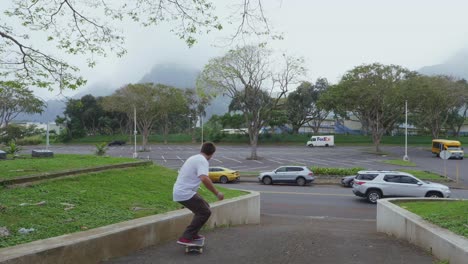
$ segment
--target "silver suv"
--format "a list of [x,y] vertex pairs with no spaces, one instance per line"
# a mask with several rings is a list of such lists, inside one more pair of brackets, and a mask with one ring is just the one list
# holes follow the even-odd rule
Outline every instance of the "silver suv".
[[270,172],[262,172],[258,177],[259,182],[267,185],[275,183],[296,183],[301,186],[303,186],[308,183],[314,182],[313,172],[305,166],[282,166]]
[[451,193],[449,187],[441,184],[423,181],[408,173],[396,171],[359,171],[353,183],[353,192],[356,196],[365,197],[370,203],[376,203],[379,198],[391,196],[416,197],[442,197],[449,198]]

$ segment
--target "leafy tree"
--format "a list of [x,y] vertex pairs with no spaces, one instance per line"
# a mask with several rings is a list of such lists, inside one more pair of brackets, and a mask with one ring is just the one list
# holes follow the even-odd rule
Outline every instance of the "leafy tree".
[[[78,75],[79,68],[63,59],[64,55],[82,56],[87,59],[88,66],[93,67],[98,56],[106,56],[110,51],[120,57],[126,53],[122,31],[116,22],[120,22],[122,26],[130,21],[138,23],[145,27],[158,25],[163,22],[169,22],[173,32],[190,46],[195,44],[198,35],[223,29],[222,23],[238,25],[236,31],[232,33],[231,40],[251,35],[279,37],[272,34],[267,20],[263,12],[262,0],[250,1],[238,1],[242,8],[235,10],[236,15],[223,17],[222,13],[218,13],[216,8],[220,3],[208,0],[163,0],[149,1],[145,0],[125,1],[112,1],[108,0],[92,1],[82,1],[60,0],[55,1],[23,0],[16,0],[6,4],[7,8],[4,16],[0,16],[0,49],[0,75],[8,79],[21,79],[26,83],[37,87],[67,89],[74,89],[85,84],[85,80]],[[58,53],[53,53],[46,50],[37,48],[38,43],[46,44],[55,47]],[[33,32],[44,32],[42,40],[37,34],[32,37]]]
[[229,113],[227,113],[220,117],[221,121],[222,128],[230,128],[239,129],[243,127],[245,127],[245,121],[243,115],[234,113],[235,114],[232,114],[228,112]]
[[21,113],[33,114],[34,113],[42,113],[45,105],[44,101],[34,95],[32,91],[26,88],[22,83],[18,82],[9,82],[0,81],[0,127],[5,127],[16,117]]
[[326,78],[319,78],[314,85],[308,82],[301,83],[297,89],[288,95],[287,106],[287,112],[289,121],[293,128],[293,133],[297,135],[299,128],[306,124],[310,124],[313,129],[314,133],[318,133],[321,124],[329,114],[330,110],[323,106],[328,102],[318,100],[321,94],[327,90],[329,86],[328,82]]
[[404,87],[404,81],[414,77],[416,73],[410,71],[400,66],[394,65],[384,65],[377,63],[358,66],[346,73],[342,78],[339,84],[331,87],[328,90],[323,96],[322,100],[326,100],[336,113],[341,113],[352,112],[360,121],[368,126],[377,152],[380,152],[380,142],[383,135],[388,131],[393,128],[396,121],[404,114],[405,100],[407,97]]
[[163,126],[164,143],[167,144],[167,137],[169,133],[169,127],[171,123],[170,115],[174,118],[180,117],[184,114],[184,110],[186,110],[186,101],[183,93],[180,89],[160,84],[159,84],[154,87],[156,93],[154,98],[154,102],[156,105],[156,112]]
[[459,137],[461,128],[465,122],[468,112],[468,84],[466,80],[462,79],[462,80],[457,81],[457,85],[459,85],[458,90],[459,88],[459,95],[457,98],[459,104],[450,110],[447,120],[447,124],[448,128],[452,131],[455,137]]
[[[442,129],[446,127],[449,117],[460,111],[461,107],[466,104],[466,95],[463,82],[458,81],[452,77],[444,76],[419,76],[408,83],[412,90],[409,95],[413,103],[412,118],[416,126],[429,130],[433,138],[438,138]],[[453,120],[456,122],[461,122],[461,120]]]
[[198,88],[204,90],[208,94],[217,94],[221,93],[226,94],[232,99],[230,107],[230,111],[240,111],[243,115],[248,128],[251,150],[250,159],[257,159],[257,152],[258,138],[260,130],[267,122],[270,118],[272,110],[276,109],[279,101],[288,91],[289,87],[297,82],[298,77],[302,76],[305,72],[303,65],[303,60],[283,55],[281,59],[276,61],[271,51],[262,46],[246,46],[229,51],[226,55],[216,58],[210,60],[199,77],[197,83]]
[[186,108],[187,118],[189,122],[189,132],[192,138],[192,143],[195,143],[196,139],[195,138],[195,127],[197,123],[205,114],[205,109],[211,99],[211,97],[199,95],[195,89],[186,89],[185,92],[186,104]]

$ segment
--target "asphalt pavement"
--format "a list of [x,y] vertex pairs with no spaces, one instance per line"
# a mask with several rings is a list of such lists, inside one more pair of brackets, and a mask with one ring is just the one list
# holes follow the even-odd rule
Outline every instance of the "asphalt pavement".
[[110,260],[102,263],[112,264],[175,263],[221,263],[226,264],[233,263],[237,264],[245,263],[370,263],[401,264],[405,263],[418,264],[432,263],[436,260],[429,253],[404,241],[393,238],[381,233],[377,233],[375,220],[366,221],[349,219],[275,215],[268,215],[262,214],[260,225],[247,225],[207,230],[203,233],[206,237],[204,254],[185,254],[184,247],[179,245],[172,241],[144,249],[127,256]]

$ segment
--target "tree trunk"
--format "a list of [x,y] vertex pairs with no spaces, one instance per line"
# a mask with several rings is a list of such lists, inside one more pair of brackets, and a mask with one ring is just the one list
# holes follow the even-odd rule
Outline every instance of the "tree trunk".
[[256,136],[250,140],[251,150],[251,154],[249,159],[253,160],[257,160],[258,158],[257,153],[258,137],[258,133],[257,136]]
[[166,121],[164,125],[164,144],[167,144],[168,142],[167,138],[168,136],[168,129],[169,131],[168,127],[168,123],[166,118]]
[[294,134],[298,134],[299,132],[299,130],[301,126],[296,124],[292,124],[293,129],[292,127],[292,133]]
[[149,134],[149,130],[146,126],[145,128],[143,128],[142,138],[143,144],[142,142],[143,151],[147,151],[147,146]]

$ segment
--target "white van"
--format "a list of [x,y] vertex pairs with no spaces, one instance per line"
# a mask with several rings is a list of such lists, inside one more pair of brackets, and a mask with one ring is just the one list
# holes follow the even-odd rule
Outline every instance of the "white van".
[[312,136],[306,145],[310,147],[319,146],[323,146],[327,147],[334,146],[334,136],[332,135],[329,135],[325,136]]

